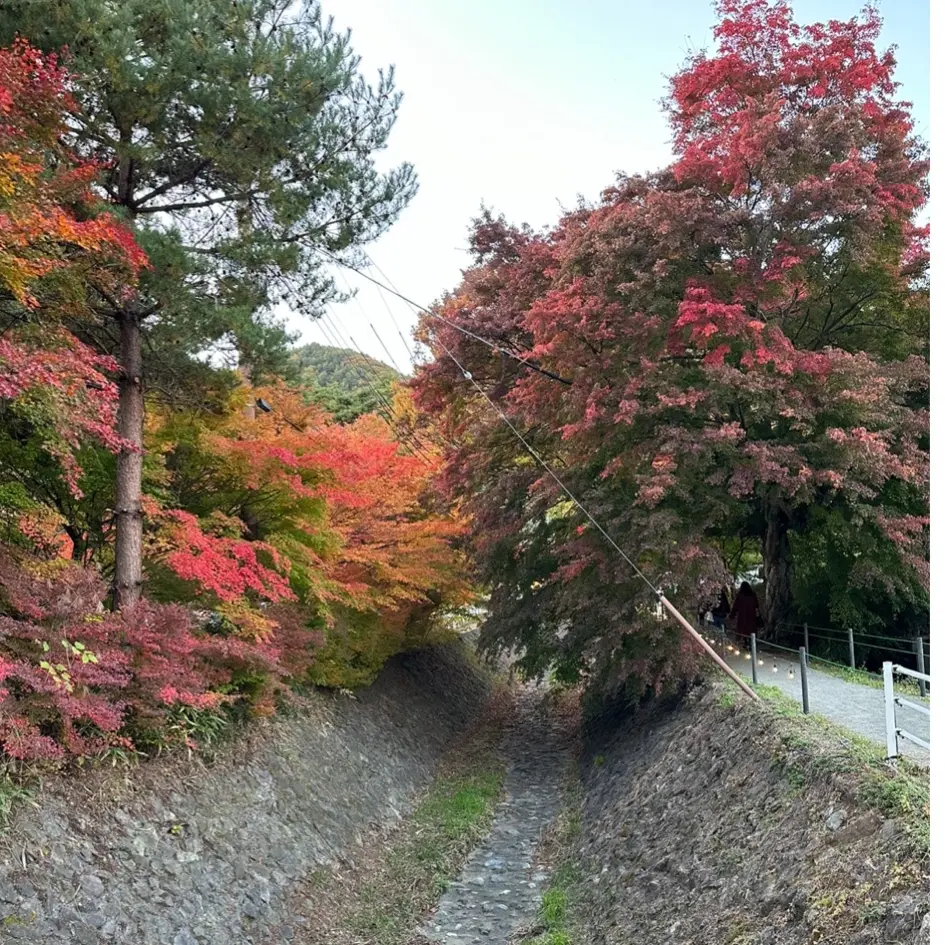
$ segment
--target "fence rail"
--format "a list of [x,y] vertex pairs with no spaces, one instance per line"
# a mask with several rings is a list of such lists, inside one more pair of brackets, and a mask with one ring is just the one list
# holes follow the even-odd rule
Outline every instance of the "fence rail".
[[808,653],[811,652],[810,640],[818,641],[837,653],[846,650],[848,665],[852,668],[857,668],[858,658],[862,660],[864,651],[910,657],[916,661],[916,669],[925,673],[925,664],[929,649],[929,641],[920,636],[909,638],[870,634],[850,628],[845,630],[816,627],[805,624],[787,624],[796,631],[803,631],[803,643]]
[[[930,712],[927,697],[930,673],[891,662],[884,663],[881,675],[860,669],[851,672],[848,664],[823,659],[812,654],[804,647],[793,648],[758,639],[753,633],[747,640],[729,635],[725,628],[709,625],[704,627],[705,640],[734,668],[738,669],[754,683],[770,682],[799,701],[806,715],[814,710],[880,744],[886,739],[888,758],[893,759],[905,754],[922,766],[926,764],[930,745],[929,730]],[[815,673],[815,663],[825,665]]]
[[886,728],[887,756],[891,759],[899,758],[899,740],[903,739],[926,749],[931,750],[929,742],[901,727],[898,716],[897,708],[905,708],[931,717],[929,708],[906,699],[896,693],[894,689],[894,676],[898,674],[917,679],[921,685],[930,683],[930,676],[923,672],[914,671],[891,662],[884,662],[883,670]]

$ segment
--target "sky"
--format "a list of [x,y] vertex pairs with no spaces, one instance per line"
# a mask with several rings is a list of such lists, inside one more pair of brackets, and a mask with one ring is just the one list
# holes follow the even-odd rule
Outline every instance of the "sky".
[[[540,228],[552,223],[582,195],[593,201],[617,174],[652,171],[670,162],[669,130],[660,106],[669,76],[678,71],[689,51],[710,46],[715,15],[712,0],[479,0],[323,0],[323,13],[334,16],[336,29],[352,29],[352,44],[368,77],[393,63],[403,103],[386,151],[378,157],[381,168],[408,161],[416,167],[420,191],[390,230],[366,249],[375,264],[402,294],[426,306],[456,286],[469,259],[466,250],[469,225],[483,204],[513,221]],[[349,272],[340,276],[339,287],[359,287],[357,299],[331,308],[328,341],[338,337],[409,374],[411,364],[399,331],[409,342],[415,311]],[[911,101],[917,131],[929,138],[929,0],[880,0],[883,46],[897,45],[902,98]],[[863,8],[861,0],[794,0],[795,17],[800,23],[849,18]],[[322,328],[304,316],[289,312],[286,325],[300,334],[299,343],[327,341]]]

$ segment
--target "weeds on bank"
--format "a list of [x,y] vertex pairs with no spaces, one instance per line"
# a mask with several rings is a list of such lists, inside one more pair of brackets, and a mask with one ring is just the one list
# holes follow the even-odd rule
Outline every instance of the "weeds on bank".
[[343,924],[351,934],[350,941],[369,941],[375,945],[410,945],[418,924],[435,904],[472,851],[489,832],[497,806],[502,796],[506,765],[498,749],[507,710],[500,707],[507,694],[500,697],[492,719],[461,748],[439,774],[411,816],[354,891],[354,899],[344,910]]
[[[903,758],[892,764],[886,759],[884,749],[865,737],[851,732],[818,714],[804,715],[801,705],[774,686],[754,686],[763,701],[761,708],[749,707],[749,711],[757,711],[759,727],[770,728],[780,744],[774,762],[794,788],[800,790],[825,781],[835,775],[846,775],[851,779],[857,802],[899,822],[915,855],[923,858],[929,856],[929,827],[930,793],[928,772]],[[734,687],[726,685],[718,700],[720,707],[730,707],[736,703]]]
[[574,922],[573,907],[577,892],[580,875],[577,865],[576,846],[581,830],[581,794],[579,778],[575,770],[570,778],[564,806],[548,845],[552,856],[557,863],[548,890],[544,893],[539,913],[539,921],[530,938],[523,941],[520,945],[572,945],[573,941],[569,930]]
[[413,831],[387,853],[381,875],[361,890],[359,907],[349,922],[352,931],[382,945],[398,945],[415,927],[419,913],[446,890],[453,875],[468,853],[488,832],[496,805],[502,794],[503,772],[496,762],[481,770],[438,781],[413,814]]
[[5,828],[8,824],[14,808],[20,804],[33,802],[33,792],[12,778],[5,772],[0,771],[0,828]]

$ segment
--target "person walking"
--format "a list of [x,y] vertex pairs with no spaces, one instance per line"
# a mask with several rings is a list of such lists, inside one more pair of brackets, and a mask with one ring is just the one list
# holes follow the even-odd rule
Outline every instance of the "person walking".
[[719,599],[715,607],[710,611],[711,619],[711,623],[718,629],[724,629],[725,623],[731,612],[731,607],[727,590],[723,588],[720,594]]
[[759,601],[755,592],[747,582],[742,582],[732,604],[732,617],[735,622],[735,634],[747,644],[752,634],[756,633],[759,625],[760,609]]

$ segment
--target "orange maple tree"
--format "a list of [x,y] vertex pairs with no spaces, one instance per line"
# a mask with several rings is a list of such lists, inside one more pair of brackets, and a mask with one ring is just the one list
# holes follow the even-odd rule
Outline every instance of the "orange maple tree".
[[[152,429],[153,449],[165,455],[164,508],[151,506],[150,556],[153,579],[166,572],[186,581],[199,597],[247,635],[281,647],[283,624],[296,626],[299,620],[323,631],[328,645],[347,646],[360,636],[372,662],[395,651],[410,633],[425,634],[433,611],[460,606],[472,599],[457,541],[465,522],[435,506],[430,486],[440,461],[432,452],[423,457],[406,453],[384,421],[371,414],[345,425],[334,423],[322,408],[304,404],[299,392],[284,386],[242,391],[225,417],[217,420],[157,416]],[[261,398],[271,409],[247,418],[242,402]]]
[[28,414],[31,423],[44,426],[46,450],[61,461],[73,490],[77,492],[78,468],[72,455],[83,439],[92,439],[115,451],[122,446],[114,431],[117,391],[108,374],[118,368],[112,358],[99,355],[68,331],[66,325],[94,316],[95,298],[122,294],[132,288],[137,270],[147,262],[128,230],[97,205],[90,185],[99,169],[94,163],[80,160],[65,143],[66,117],[74,107],[67,90],[67,76],[53,55],[42,55],[22,39],[11,48],[0,50],[0,316],[6,331],[0,338],[0,400]]

